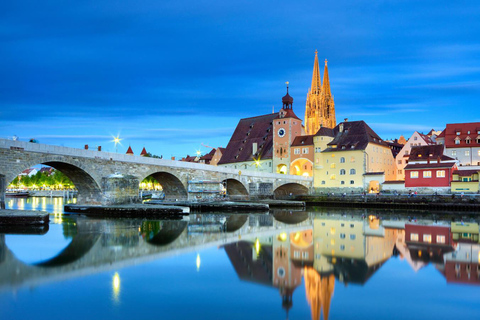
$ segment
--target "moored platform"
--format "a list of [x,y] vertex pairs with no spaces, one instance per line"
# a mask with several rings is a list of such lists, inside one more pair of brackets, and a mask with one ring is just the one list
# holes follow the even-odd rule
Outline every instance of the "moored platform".
[[130,218],[143,218],[174,219],[181,219],[184,215],[188,215],[189,213],[187,209],[177,206],[151,206],[140,204],[129,204],[125,205],[111,205],[107,206],[97,205],[65,205],[64,209],[66,213],[74,213],[83,214],[87,216],[96,217]]
[[40,225],[49,223],[49,213],[41,211],[17,210],[0,210],[0,225],[4,226],[5,225]]
[[178,206],[189,207],[192,211],[201,212],[213,212],[217,211],[228,212],[264,212],[269,211],[269,205],[265,203],[244,202],[222,201],[201,202],[185,201],[176,201],[172,202],[166,201],[161,201],[151,200],[144,203],[151,206],[162,205]]

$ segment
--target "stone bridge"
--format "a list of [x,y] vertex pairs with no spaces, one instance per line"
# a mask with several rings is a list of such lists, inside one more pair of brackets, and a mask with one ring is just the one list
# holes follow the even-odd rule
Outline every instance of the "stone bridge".
[[118,269],[183,253],[198,251],[205,248],[222,246],[242,240],[254,243],[257,238],[267,242],[273,237],[285,232],[295,232],[312,228],[314,215],[310,213],[282,211],[274,214],[190,215],[189,221],[99,220],[76,217],[76,234],[68,245],[55,256],[43,261],[32,263],[26,263],[17,258],[7,245],[8,235],[0,235],[0,291],[27,286],[36,286],[42,283],[63,280],[89,274]]
[[5,208],[4,200],[6,187],[19,174],[26,169],[39,164],[48,165],[62,172],[71,179],[78,191],[77,203],[82,204],[117,204],[137,201],[139,196],[139,182],[152,175],[162,186],[167,199],[193,199],[199,196],[199,190],[191,187],[203,182],[213,182],[223,183],[229,196],[247,198],[279,196],[293,194],[307,194],[313,186],[313,179],[310,177],[265,173],[254,171],[241,171],[215,166],[171,160],[152,158],[130,155],[41,144],[26,142],[0,139],[0,207]]

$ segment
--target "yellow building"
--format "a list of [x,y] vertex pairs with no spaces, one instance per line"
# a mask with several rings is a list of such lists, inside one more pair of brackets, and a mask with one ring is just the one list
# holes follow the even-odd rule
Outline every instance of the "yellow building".
[[314,163],[314,187],[319,188],[346,188],[372,192],[376,192],[380,191],[380,185],[386,180],[392,180],[395,175],[395,168],[393,155],[388,144],[384,141],[363,121],[346,121],[341,123],[334,128],[332,133],[326,130],[314,138],[314,146],[315,152]]
[[332,128],[336,126],[335,109],[333,96],[332,96],[330,87],[327,63],[327,59],[325,62],[323,84],[321,83],[319,70],[318,55],[317,51],[315,51],[315,56],[312,80],[312,83],[307,95],[305,118],[305,130],[307,135],[313,135],[322,127]]
[[457,170],[453,172],[451,184],[451,191],[456,193],[461,192],[471,193],[475,193],[479,191],[479,170]]

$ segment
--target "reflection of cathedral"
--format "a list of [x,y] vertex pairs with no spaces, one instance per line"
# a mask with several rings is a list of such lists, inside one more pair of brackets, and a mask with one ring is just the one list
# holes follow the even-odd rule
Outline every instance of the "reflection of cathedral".
[[304,272],[306,298],[310,306],[312,320],[316,320],[320,319],[320,313],[323,312],[323,319],[328,320],[331,300],[333,296],[335,284],[335,278],[333,274],[322,276],[312,267],[305,267]]

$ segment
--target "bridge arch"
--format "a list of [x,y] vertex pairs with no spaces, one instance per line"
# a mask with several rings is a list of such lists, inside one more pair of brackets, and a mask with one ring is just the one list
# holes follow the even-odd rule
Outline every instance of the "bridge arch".
[[304,195],[308,194],[308,188],[298,183],[289,183],[281,185],[274,190],[274,194],[275,198],[278,198],[287,197],[291,195]]
[[140,178],[140,182],[146,178],[152,176],[162,187],[165,195],[165,199],[187,199],[188,196],[186,187],[179,177],[171,172],[163,171],[156,169],[157,170],[152,170]]
[[81,203],[101,203],[102,199],[101,178],[95,173],[93,173],[83,165],[81,161],[75,161],[62,156],[40,156],[33,160],[16,164],[5,174],[5,188],[24,170],[40,164],[50,166],[66,175],[73,183],[78,191],[77,201]]
[[185,221],[146,221],[142,222],[141,229],[142,237],[144,237],[147,243],[156,246],[164,246],[173,243],[187,228],[188,223]]
[[223,180],[223,182],[226,188],[227,195],[231,197],[248,197],[248,191],[247,189],[241,181],[231,178],[227,178],[229,179]]

